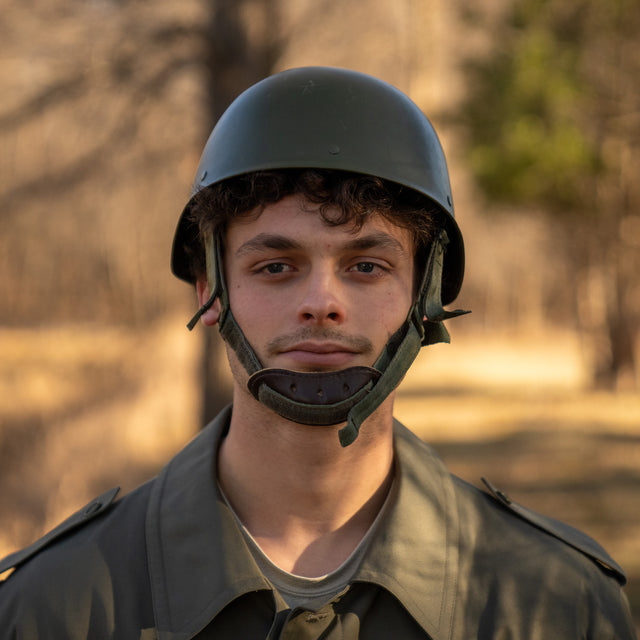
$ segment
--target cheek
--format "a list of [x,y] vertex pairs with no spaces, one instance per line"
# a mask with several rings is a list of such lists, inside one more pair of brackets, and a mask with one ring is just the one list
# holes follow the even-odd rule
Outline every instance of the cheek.
[[261,328],[265,328],[270,324],[277,321],[278,317],[282,315],[283,304],[278,304],[274,297],[248,287],[239,285],[229,290],[230,307],[236,320],[244,331],[259,332]]
[[411,287],[407,287],[405,281],[399,281],[396,286],[390,288],[383,297],[384,303],[384,311],[386,316],[394,318],[400,317],[404,320],[413,302],[413,291]]

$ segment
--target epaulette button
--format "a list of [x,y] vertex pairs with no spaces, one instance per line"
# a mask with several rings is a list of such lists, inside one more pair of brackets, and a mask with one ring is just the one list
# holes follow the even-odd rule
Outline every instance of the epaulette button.
[[90,504],[85,508],[84,515],[86,517],[88,517],[94,514],[99,511],[102,507],[102,503],[98,501],[95,501]]

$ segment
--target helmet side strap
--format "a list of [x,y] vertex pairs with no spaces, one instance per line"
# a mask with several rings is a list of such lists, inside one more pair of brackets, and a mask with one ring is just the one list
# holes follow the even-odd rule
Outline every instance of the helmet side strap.
[[417,303],[417,310],[420,316],[420,322],[425,316],[422,344],[424,346],[441,342],[450,343],[450,336],[442,321],[470,313],[470,311],[462,310],[447,311],[443,308],[441,291],[444,260],[444,256],[449,240],[447,233],[444,229],[440,229],[438,236],[432,244],[424,274]]
[[209,310],[219,295],[221,295],[223,287],[219,273],[219,268],[217,264],[217,245],[219,241],[210,230],[205,233],[204,241],[206,261],[206,269],[210,295],[209,299],[201,306],[189,322],[187,326],[190,331],[194,329],[201,316]]

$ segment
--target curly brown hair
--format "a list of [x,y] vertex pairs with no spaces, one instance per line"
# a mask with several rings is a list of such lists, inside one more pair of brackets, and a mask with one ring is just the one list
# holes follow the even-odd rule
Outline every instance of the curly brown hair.
[[200,242],[189,248],[192,272],[198,277],[205,274],[205,258],[202,241],[205,232],[224,232],[231,220],[260,213],[265,207],[291,195],[299,194],[318,207],[318,211],[327,225],[334,226],[349,224],[359,230],[370,215],[377,214],[397,225],[409,230],[414,240],[416,257],[422,255],[433,239],[436,232],[442,225],[443,213],[438,205],[417,191],[393,182],[376,177],[342,171],[318,169],[286,169],[253,172],[230,178],[206,187],[195,194],[190,205],[189,220],[199,231]]

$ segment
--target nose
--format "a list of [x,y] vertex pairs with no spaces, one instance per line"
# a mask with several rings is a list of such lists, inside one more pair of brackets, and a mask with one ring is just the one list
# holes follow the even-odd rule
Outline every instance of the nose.
[[345,320],[346,310],[340,294],[341,287],[338,279],[328,268],[311,273],[306,280],[298,308],[298,318],[301,323],[315,325],[331,325],[340,324]]

